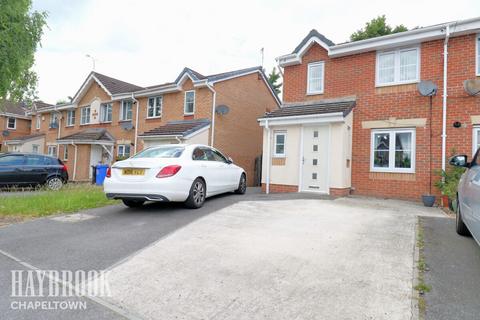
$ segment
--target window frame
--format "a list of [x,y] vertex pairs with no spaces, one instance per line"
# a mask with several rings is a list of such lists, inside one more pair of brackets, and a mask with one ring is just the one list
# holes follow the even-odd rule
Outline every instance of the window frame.
[[[159,95],[161,96],[157,96],[149,97],[147,101],[147,114],[146,118],[149,119],[161,118],[162,117],[163,107],[163,96]],[[153,116],[149,116],[150,108],[151,110],[150,101],[152,98],[154,101],[153,112]],[[160,110],[159,115],[156,115],[155,116],[157,108],[158,109]],[[160,102],[160,104],[159,106],[156,104],[157,100],[158,98]]]
[[[75,125],[75,116],[76,118],[75,110],[73,109],[69,110],[67,110],[67,116],[66,127],[71,127]],[[73,116],[70,115],[74,114],[73,115]],[[73,120],[73,122],[70,121]]]
[[[32,144],[32,153],[37,154],[39,154],[40,145],[36,144]],[[37,149],[35,152],[35,148]]]
[[64,145],[63,152],[63,161],[68,161],[68,145]]
[[[323,61],[318,61],[309,63],[307,66],[307,87],[306,94],[309,95],[313,95],[322,94],[324,93],[325,79],[325,61],[321,60]],[[310,72],[311,68],[317,66],[322,66],[321,90],[311,90],[310,87]]]
[[476,76],[480,76],[480,33],[478,33],[475,38],[476,56],[475,55],[476,64],[476,68],[475,72]]
[[[195,109],[196,95],[195,90],[188,90],[190,91],[185,91],[184,96],[184,115],[194,115],[195,111]],[[187,96],[189,93],[193,93],[193,99],[192,103],[193,105],[192,110],[191,112],[187,112],[186,108],[187,106]]]
[[36,130],[39,130],[41,126],[41,117],[42,116],[38,115],[36,117]]
[[[370,171],[373,172],[396,173],[415,173],[416,165],[416,132],[415,128],[393,128],[389,129],[371,129],[370,146]],[[395,137],[397,133],[411,133],[411,168],[395,168],[395,161],[396,141]],[[389,149],[389,168],[380,168],[374,166],[374,151],[375,134],[380,133],[384,133],[388,131],[390,140]],[[394,139],[392,141],[392,135]]]
[[[58,113],[56,112],[51,112],[50,115],[49,129],[58,129],[59,121]],[[52,127],[52,124],[57,124],[57,128]],[[54,120],[56,121],[53,121]]]
[[[286,156],[286,146],[287,132],[285,131],[275,131],[273,137],[273,149],[274,147],[273,153],[273,157],[276,158],[285,158]],[[284,141],[283,143],[284,149],[283,153],[277,153],[277,137],[281,135],[285,136],[284,137]]]
[[[378,87],[390,86],[417,83],[420,81],[421,61],[421,49],[419,45],[415,46],[412,46],[397,48],[393,50],[381,50],[376,52],[375,75],[375,86]],[[408,80],[400,81],[400,54],[401,52],[413,50],[414,48],[417,54],[417,58],[416,79]],[[379,83],[379,56],[386,54],[390,54],[394,52],[394,78],[393,82]]]
[[[119,121],[132,121],[133,117],[133,102],[130,100],[122,100],[121,103],[119,119]],[[130,117],[128,120],[128,110],[125,114],[125,119],[124,116],[124,111],[129,104],[130,110]]]
[[[58,145],[48,145],[47,148],[47,155],[55,157],[57,157],[58,147]],[[53,149],[56,151],[53,153],[51,153],[50,150]]]
[[[8,117],[7,120],[7,129],[12,130],[16,130],[16,126],[17,122],[15,117]],[[13,119],[14,120],[13,127],[10,127],[10,119]]]
[[[117,147],[117,156],[120,157],[126,157],[125,149],[128,145],[129,148],[129,150],[128,157],[132,156],[131,155],[131,146],[128,144],[119,144]],[[120,150],[121,149],[124,151],[120,152]]]
[[474,126],[473,129],[473,141],[472,147],[473,151],[473,155],[475,155],[477,151],[480,147],[480,141],[479,137],[480,131],[480,126]]
[[[80,121],[80,125],[86,125],[90,124],[91,118],[91,107],[89,106],[85,106],[80,109],[81,110]],[[83,119],[84,121],[84,113],[86,113],[86,114],[85,115],[88,116],[88,122],[84,122]],[[84,111],[88,109],[88,111],[87,113]]]
[[[113,118],[113,107],[112,103],[102,103],[100,106],[100,123],[111,123]],[[107,114],[107,120],[103,119],[103,118],[105,115],[105,109],[107,109],[106,116]],[[108,115],[110,115],[110,119],[108,121]],[[109,110],[110,112],[107,111]]]

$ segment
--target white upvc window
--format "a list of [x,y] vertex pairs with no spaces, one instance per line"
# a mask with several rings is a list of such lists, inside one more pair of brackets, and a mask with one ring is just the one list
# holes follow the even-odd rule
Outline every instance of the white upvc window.
[[118,145],[118,149],[117,153],[119,157],[130,157],[131,146],[129,144],[126,144],[122,145]]
[[47,154],[51,156],[57,156],[57,146],[55,145],[49,145],[47,150]]
[[50,121],[49,128],[58,128],[58,113],[54,112],[53,112],[51,113],[50,114]]
[[414,129],[383,129],[381,130],[372,130],[371,135],[371,171],[378,172],[415,173],[415,147],[416,141]]
[[63,152],[63,159],[64,161],[68,161],[68,145],[64,145]]
[[15,130],[16,128],[16,118],[12,117],[8,117],[7,124],[7,129],[11,129]]
[[125,121],[132,120],[132,101],[128,100],[122,100],[121,104],[120,121]]
[[42,116],[38,115],[36,117],[36,128],[37,130],[40,129],[41,123],[41,117]]
[[473,130],[473,154],[475,154],[480,147],[480,127],[474,127]]
[[161,117],[162,111],[162,106],[163,100],[162,96],[157,96],[159,97],[151,97],[148,99],[147,114],[147,118],[154,118]]
[[32,153],[34,153],[38,154],[39,152],[39,145],[37,144],[33,144],[32,147]]
[[324,64],[323,60],[318,62],[308,63],[307,82],[307,94],[322,94],[324,91]]
[[185,92],[184,101],[184,114],[186,115],[190,115],[194,114],[195,110],[195,91],[193,90],[191,91],[187,91]]
[[274,132],[274,151],[273,156],[276,157],[284,157],[286,156],[286,152],[285,148],[286,144],[286,132]]
[[67,124],[68,128],[70,126],[74,126],[75,124],[75,110],[67,110]]
[[411,47],[409,48],[405,48],[388,51],[377,52],[376,63],[376,86],[393,85],[418,82],[420,77],[420,47]]
[[82,125],[89,124],[90,122],[90,106],[86,106],[86,107],[81,108],[81,115],[80,124]]
[[112,120],[112,105],[111,103],[107,103],[105,104],[101,104],[100,109],[100,122],[104,123],[113,121]]
[[480,34],[478,34],[476,38],[476,75],[479,76],[480,76]]

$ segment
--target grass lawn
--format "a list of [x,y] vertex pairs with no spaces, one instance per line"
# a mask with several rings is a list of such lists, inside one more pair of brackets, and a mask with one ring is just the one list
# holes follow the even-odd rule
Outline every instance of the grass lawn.
[[26,218],[39,217],[61,213],[70,213],[86,209],[100,207],[117,203],[117,201],[107,199],[103,191],[102,187],[86,184],[68,184],[58,191],[41,190],[34,192],[16,193],[10,194],[6,193],[5,196],[0,196],[0,219],[17,221]]

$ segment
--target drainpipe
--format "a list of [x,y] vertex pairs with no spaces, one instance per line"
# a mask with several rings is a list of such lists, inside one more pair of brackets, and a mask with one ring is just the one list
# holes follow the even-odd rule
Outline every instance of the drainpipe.
[[[77,161],[77,145],[72,142],[71,145],[74,146],[75,150],[74,162],[73,171],[73,178],[72,178],[74,182],[76,179],[76,169],[77,165],[76,167]],[[89,169],[90,171],[90,168]]]
[[266,184],[266,194],[269,194],[270,188],[270,165],[271,159],[270,161],[271,145],[271,134],[270,129],[268,125],[268,119],[266,119],[265,122],[265,128],[267,131],[267,161]]
[[135,98],[133,92],[132,92],[131,96],[136,105],[136,113],[135,126],[134,149],[134,154],[138,153],[137,152],[137,148],[138,132],[139,114],[139,101],[136,99]]
[[215,122],[215,114],[216,96],[216,92],[213,87],[209,84],[207,82],[207,86],[213,93],[212,111],[211,126],[211,136],[210,145],[212,148],[214,144],[214,140]]
[[447,111],[447,83],[448,61],[448,43],[450,35],[450,25],[446,25],[446,33],[444,43],[443,76],[443,93],[442,128],[442,170],[446,170],[446,137],[447,137],[446,133]]

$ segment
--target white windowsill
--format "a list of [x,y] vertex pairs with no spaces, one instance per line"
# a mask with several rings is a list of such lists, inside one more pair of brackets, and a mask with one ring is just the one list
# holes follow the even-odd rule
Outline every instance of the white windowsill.
[[162,118],[161,114],[160,116],[148,117],[145,118],[147,119],[157,119]]
[[415,170],[413,169],[404,170],[398,169],[384,169],[376,168],[372,168],[371,167],[370,172],[377,173],[394,173],[411,174],[415,174]]
[[324,94],[324,91],[319,91],[317,92],[307,92],[306,94],[307,96],[318,95]]
[[375,87],[384,87],[395,86],[411,84],[419,83],[421,81],[419,80],[414,80],[412,81],[404,82],[400,82],[388,83],[382,84],[376,83]]

